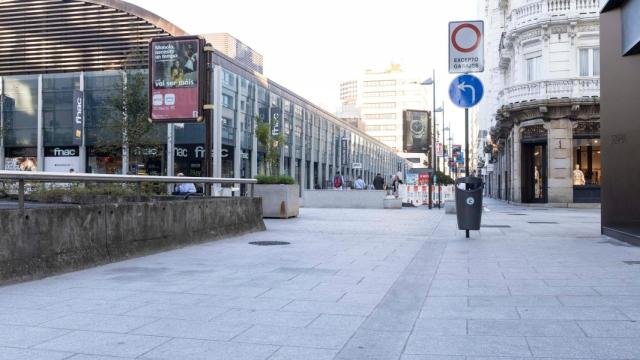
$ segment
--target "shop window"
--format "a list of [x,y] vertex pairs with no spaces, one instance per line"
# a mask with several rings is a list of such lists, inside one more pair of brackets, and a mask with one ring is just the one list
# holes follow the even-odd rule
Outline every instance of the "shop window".
[[573,139],[573,157],[574,161],[573,178],[573,185],[577,186],[600,185],[601,181],[601,148],[600,139],[596,138],[592,139]]

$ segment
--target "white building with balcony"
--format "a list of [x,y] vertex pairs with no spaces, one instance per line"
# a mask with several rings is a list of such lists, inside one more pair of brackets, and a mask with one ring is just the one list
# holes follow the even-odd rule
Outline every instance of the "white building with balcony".
[[520,203],[548,203],[561,204],[599,202],[601,173],[600,159],[599,72],[600,66],[598,0],[483,0],[481,11],[485,19],[487,55],[486,71],[483,75],[488,92],[480,110],[481,127],[490,129],[490,138],[485,149],[488,154],[485,171],[487,175],[487,192],[493,197]]

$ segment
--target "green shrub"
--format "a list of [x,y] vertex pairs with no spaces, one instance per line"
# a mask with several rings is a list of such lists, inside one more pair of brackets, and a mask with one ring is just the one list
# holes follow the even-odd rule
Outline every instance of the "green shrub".
[[74,202],[89,202],[97,196],[101,197],[120,198],[133,198],[139,196],[147,196],[152,194],[150,187],[142,186],[140,193],[134,184],[86,184],[82,186],[76,183],[70,183],[65,186],[60,184],[49,187],[42,184],[29,194],[29,199],[37,202],[50,203],[65,202],[69,201]]
[[283,184],[290,185],[295,184],[295,180],[292,177],[288,176],[272,176],[258,175],[257,178],[258,184]]

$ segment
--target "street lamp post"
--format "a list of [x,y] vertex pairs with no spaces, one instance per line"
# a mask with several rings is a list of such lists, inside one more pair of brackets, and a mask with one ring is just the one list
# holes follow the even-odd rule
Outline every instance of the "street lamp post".
[[429,178],[428,199],[428,205],[429,209],[432,209],[432,204],[433,200],[432,195],[432,188],[433,180],[435,173],[438,169],[438,167],[435,149],[436,130],[435,129],[436,103],[436,98],[435,91],[436,87],[435,82],[435,70],[433,68],[432,77],[424,81],[421,85],[426,85],[433,86],[433,116],[431,129],[431,133],[428,135],[431,140],[431,149],[432,155],[430,156],[430,160],[432,168],[434,168],[434,174]]
[[[442,105],[439,109],[442,113],[442,140],[443,140],[441,144],[442,149],[443,169],[443,175],[445,174],[446,164],[444,163],[445,161],[444,151],[445,145],[445,117],[444,102],[443,100]],[[438,198],[439,206],[441,206],[442,202],[442,186],[441,188],[442,179],[440,183],[438,186]]]

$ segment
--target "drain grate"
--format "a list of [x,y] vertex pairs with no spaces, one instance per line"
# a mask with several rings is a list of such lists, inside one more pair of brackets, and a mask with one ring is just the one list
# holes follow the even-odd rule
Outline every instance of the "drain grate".
[[518,216],[524,216],[527,214],[517,213],[510,213],[507,215]]
[[625,264],[630,265],[640,265],[640,261],[623,261]]
[[511,228],[511,226],[509,225],[481,225],[481,227],[486,228]]
[[259,246],[274,246],[287,245],[291,244],[289,242],[279,241],[257,241],[255,242],[251,242],[248,244]]
[[530,221],[527,223],[534,224],[558,224],[558,222],[539,221]]

